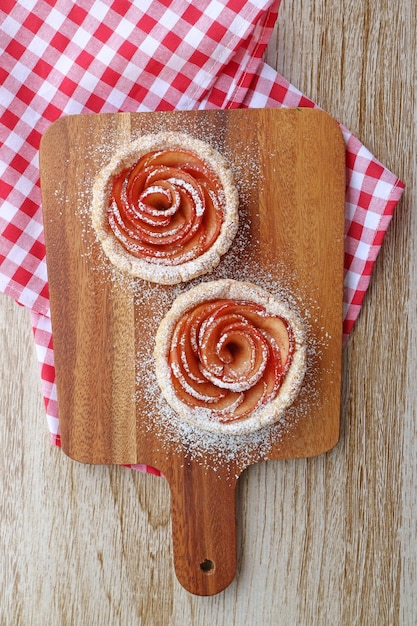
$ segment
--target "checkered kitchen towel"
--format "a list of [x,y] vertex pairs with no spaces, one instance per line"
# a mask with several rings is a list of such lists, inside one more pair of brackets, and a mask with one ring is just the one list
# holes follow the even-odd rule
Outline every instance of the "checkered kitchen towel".
[[[50,124],[64,114],[130,111],[182,110],[248,107],[315,107],[313,103],[261,59],[277,17],[279,0],[144,0],[86,0],[81,3],[67,0],[0,0],[0,289],[30,310],[39,362],[48,422],[53,443],[59,445],[59,426],[45,256],[40,198],[38,152],[41,136]],[[358,314],[381,243],[404,186],[346,129],[342,128],[346,145],[346,166],[347,170],[344,323],[346,339]],[[152,467],[135,466],[152,473]]]

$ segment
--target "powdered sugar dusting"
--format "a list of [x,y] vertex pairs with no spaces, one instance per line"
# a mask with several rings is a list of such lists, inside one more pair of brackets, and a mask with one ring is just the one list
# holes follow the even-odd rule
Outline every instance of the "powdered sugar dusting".
[[[263,180],[255,147],[247,144],[242,138],[242,146],[223,147],[223,135],[207,121],[202,124],[199,136],[223,154],[229,163],[234,175],[239,194],[239,228],[231,248],[225,253],[217,267],[202,278],[195,278],[187,283],[166,286],[154,284],[132,276],[111,264],[103,251],[91,224],[91,198],[94,175],[87,176],[78,192],[78,205],[76,211],[82,226],[83,245],[81,253],[93,276],[91,289],[100,290],[103,285],[110,282],[115,288],[132,295],[139,327],[136,360],[136,396],[131,400],[140,404],[143,421],[137,423],[137,429],[150,429],[160,442],[160,447],[169,457],[174,450],[213,470],[229,464],[232,468],[238,458],[240,468],[269,457],[272,452],[286,445],[299,421],[309,415],[319,398],[317,379],[320,375],[322,355],[331,338],[325,328],[317,329],[317,324],[321,316],[320,308],[313,295],[297,284],[296,276],[289,275],[285,262],[275,259],[268,265],[258,257],[261,244],[253,224],[256,215],[249,205],[257,187],[262,185]],[[176,297],[197,284],[229,277],[241,281],[253,282],[300,312],[306,328],[307,352],[307,365],[305,377],[295,404],[287,409],[279,422],[255,432],[237,436],[203,431],[182,420],[162,397],[155,373],[154,340],[157,329]],[[97,160],[104,164],[113,156],[113,145],[104,142],[97,147]],[[153,125],[149,132],[165,130],[161,123]],[[187,133],[187,118],[185,115],[180,128]]]
[[[165,130],[164,132],[145,134],[117,151],[108,163],[98,171],[92,191],[92,223],[105,253],[113,264],[133,276],[162,284],[175,284],[202,275],[218,265],[222,256],[230,247],[236,234],[238,226],[238,195],[231,168],[221,153],[208,143],[185,133]],[[188,150],[200,163],[199,175],[183,181],[178,166],[176,176],[164,179],[182,193],[186,193],[193,203],[195,219],[191,217],[191,228],[179,229],[178,234],[182,233],[188,247],[182,251],[181,239],[172,239],[173,233],[168,224],[166,234],[159,223],[151,232],[142,231],[143,237],[136,237],[130,226],[130,217],[122,219],[119,204],[122,200],[111,201],[113,178],[124,172],[128,173],[127,185],[134,189],[136,178],[130,179],[132,168],[141,157],[154,154],[156,149],[158,154],[168,153],[174,155],[173,168],[181,150]],[[212,205],[212,211],[203,201],[204,194],[201,185],[206,189],[211,172],[217,177],[216,192],[217,197]],[[220,228],[212,241],[203,227],[202,215],[207,210]],[[145,242],[154,240],[154,232],[159,233],[160,248],[148,247]],[[154,181],[152,161],[143,171],[152,170],[147,179]],[[191,247],[190,233],[200,236]],[[127,187],[122,186],[122,196],[128,196]],[[130,199],[124,212],[131,211]]]
[[[152,430],[161,443],[161,449],[166,449],[168,456],[173,449],[180,454],[184,453],[194,460],[212,469],[226,464],[233,464],[238,458],[240,467],[268,458],[272,451],[284,446],[298,422],[310,413],[318,398],[317,377],[322,350],[327,340],[325,336],[318,338],[310,326],[309,319],[315,318],[319,308],[313,299],[309,299],[309,307],[305,308],[306,294],[289,292],[284,277],[278,283],[276,275],[263,270],[260,266],[253,265],[239,273],[241,278],[243,273],[246,279],[256,279],[258,285],[280,299],[286,301],[289,305],[299,307],[303,301],[303,316],[306,334],[307,352],[305,377],[295,405],[289,407],[278,422],[254,432],[236,435],[204,431],[183,420],[168,404],[162,396],[156,375],[155,362],[153,354],[154,342],[145,340],[139,346],[136,360],[137,374],[137,394],[136,401],[143,404],[147,418],[145,427]],[[137,306],[148,306],[152,300],[153,317],[149,316],[144,322],[143,329],[144,337],[153,338],[162,319],[171,306],[175,298],[187,288],[179,285],[174,289],[165,290],[155,306],[155,287],[143,284],[136,290]],[[214,280],[221,274],[232,275],[236,259],[229,258],[228,262],[211,274],[207,279]],[[204,408],[200,417],[204,420]],[[142,429],[143,424],[137,426]]]

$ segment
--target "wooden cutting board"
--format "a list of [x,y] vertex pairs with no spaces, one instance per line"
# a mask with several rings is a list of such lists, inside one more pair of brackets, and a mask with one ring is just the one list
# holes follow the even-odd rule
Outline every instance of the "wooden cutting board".
[[[235,489],[238,477],[247,466],[263,460],[308,457],[324,453],[337,443],[339,436],[341,369],[345,155],[343,139],[338,124],[323,112],[308,109],[288,109],[85,115],[63,117],[50,127],[42,139],[40,154],[41,182],[62,448],[73,460],[95,464],[148,464],[161,470],[171,486],[173,551],[176,574],[183,587],[198,595],[212,595],[224,589],[234,578],[236,566]],[[232,164],[240,194],[240,228],[235,244],[214,272],[190,283],[225,277],[250,280],[296,304],[308,327],[309,365],[303,389],[284,421],[253,436],[221,438],[191,431],[167,408],[156,385],[152,357],[155,330],[176,296],[191,285],[164,287],[128,278],[111,266],[104,256],[90,223],[92,184],[95,176],[116,150],[139,135],[168,129],[186,132],[213,144]]]

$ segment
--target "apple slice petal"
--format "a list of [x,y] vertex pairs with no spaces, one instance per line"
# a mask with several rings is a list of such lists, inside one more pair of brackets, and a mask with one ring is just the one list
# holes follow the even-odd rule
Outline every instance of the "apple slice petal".
[[142,156],[135,165],[115,176],[112,182],[111,200],[107,212],[109,226],[121,246],[134,257],[167,262],[174,265],[195,259],[200,256],[212,246],[219,236],[225,216],[225,196],[215,171],[196,154],[186,150],[169,148],[165,150],[156,150]]
[[175,328],[170,360],[176,391],[186,403],[210,409],[213,413],[213,418],[223,423],[243,419],[275,397],[278,392],[290,365],[294,346],[293,336],[286,321],[278,316],[268,315],[264,307],[245,301],[221,299],[201,303],[185,313]]

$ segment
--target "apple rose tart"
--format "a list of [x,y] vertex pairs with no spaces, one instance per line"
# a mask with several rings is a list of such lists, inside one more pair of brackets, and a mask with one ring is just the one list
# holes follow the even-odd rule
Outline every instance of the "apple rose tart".
[[157,332],[155,346],[156,376],[163,395],[171,407],[186,421],[202,429],[221,433],[246,434],[278,421],[297,396],[304,377],[306,366],[306,342],[304,326],[298,314],[286,304],[254,284],[227,279],[199,284],[178,297],[162,321]]
[[106,255],[114,265],[134,276],[162,284],[174,284],[190,280],[217,267],[221,257],[230,247],[238,229],[238,196],[231,169],[221,154],[207,143],[185,134],[174,132],[163,132],[140,137],[115,156],[100,172],[93,185],[92,223]]

